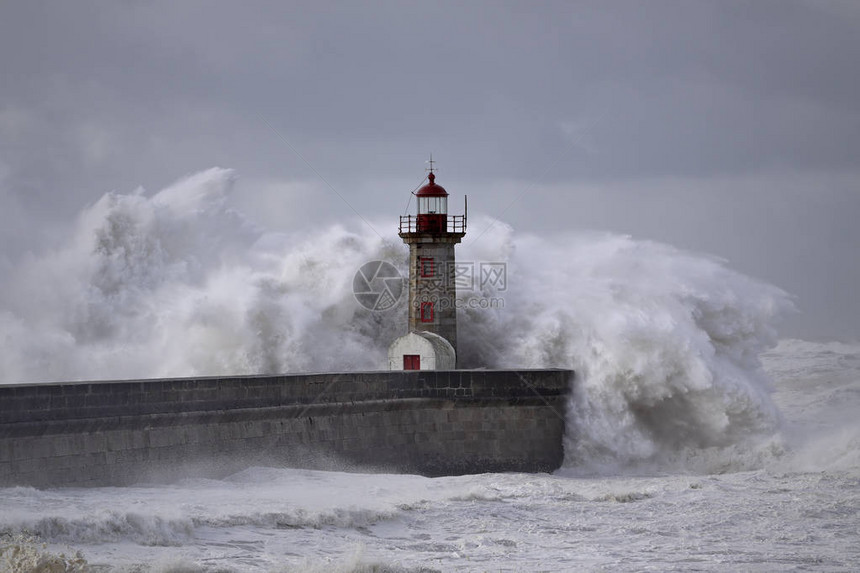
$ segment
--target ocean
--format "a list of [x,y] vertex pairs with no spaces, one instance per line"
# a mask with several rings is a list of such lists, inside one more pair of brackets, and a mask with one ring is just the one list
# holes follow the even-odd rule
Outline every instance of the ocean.
[[[791,297],[777,288],[732,271],[725,260],[609,233],[565,233],[546,238],[519,234],[502,222],[474,216],[469,224],[475,239],[458,249],[458,261],[504,269],[503,280],[473,283],[459,292],[466,303],[460,315],[460,355],[466,367],[563,367],[577,370],[568,410],[564,467],[552,474],[489,474],[433,478],[412,475],[252,467],[233,475],[127,487],[0,490],[0,571],[269,572],[292,571],[855,571],[860,563],[860,344],[779,339],[779,319],[794,310]],[[214,169],[189,177],[157,193],[109,194],[80,213],[74,232],[60,248],[28,257],[0,288],[0,380],[4,383],[236,373],[370,369],[382,367],[387,346],[406,324],[403,304],[383,313],[361,308],[351,291],[353,273],[367,260],[389,260],[404,272],[405,248],[389,235],[335,226],[304,238],[263,230],[228,205],[235,178],[229,171]],[[484,299],[504,300],[502,306],[481,305]]]

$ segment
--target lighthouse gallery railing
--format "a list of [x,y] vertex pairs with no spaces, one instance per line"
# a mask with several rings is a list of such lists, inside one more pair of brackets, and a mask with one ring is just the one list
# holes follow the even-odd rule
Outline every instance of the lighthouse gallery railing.
[[[429,220],[429,218],[442,217],[434,215],[400,215],[399,233],[413,233],[433,231],[442,232],[441,225],[436,225],[434,221]],[[466,215],[447,215],[445,232],[452,233],[466,233]]]

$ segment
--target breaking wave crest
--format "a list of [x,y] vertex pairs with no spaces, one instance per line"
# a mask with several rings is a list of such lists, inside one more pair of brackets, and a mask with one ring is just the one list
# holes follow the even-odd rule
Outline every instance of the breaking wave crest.
[[54,552],[49,550],[46,544],[31,535],[19,534],[0,534],[0,571],[8,573],[89,573],[91,569],[86,560],[80,553],[69,548],[67,552]]
[[[370,312],[356,303],[351,290],[353,274],[364,261],[389,260],[405,274],[406,251],[389,222],[374,226],[393,231],[384,240],[369,230],[333,226],[308,236],[268,232],[227,206],[235,180],[232,171],[215,168],[186,178],[157,193],[109,193],[83,211],[66,246],[30,258],[0,286],[0,381],[11,383],[61,380],[373,369],[384,368],[387,346],[405,326],[405,301],[388,312]],[[774,319],[792,307],[788,296],[778,289],[729,270],[723,261],[624,236],[571,233],[540,237],[518,234],[502,222],[473,216],[469,235],[457,253],[461,261],[506,263],[507,281],[461,293],[464,298],[504,298],[503,309],[464,305],[459,333],[462,367],[566,367],[577,371],[569,412],[568,465],[599,467],[687,457],[682,452],[741,447],[773,432],[779,421],[758,356],[775,342]]]
[[[515,241],[517,253],[511,257],[516,274],[510,284],[519,287],[506,295],[506,311],[489,321],[471,317],[463,322],[464,340],[486,337],[496,342],[492,362],[502,366],[538,367],[557,366],[575,369],[577,376],[570,405],[567,457],[568,465],[613,467],[639,461],[681,462],[687,466],[702,462],[705,472],[725,462],[701,457],[695,459],[683,452],[744,447],[774,434],[780,418],[770,398],[770,385],[759,360],[760,353],[776,343],[774,320],[793,306],[783,291],[732,271],[718,259],[690,254],[668,246],[612,235],[588,236],[564,235],[550,239],[524,238]],[[744,458],[751,462],[762,450],[755,446],[755,454]]]

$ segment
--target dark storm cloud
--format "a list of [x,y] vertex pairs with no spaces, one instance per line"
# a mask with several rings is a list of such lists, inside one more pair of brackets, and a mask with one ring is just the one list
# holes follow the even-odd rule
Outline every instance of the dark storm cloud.
[[[241,178],[239,202],[272,224],[294,224],[304,218],[270,208],[299,187],[312,221],[353,216],[290,146],[363,212],[390,218],[401,210],[430,150],[437,153],[449,191],[471,193],[476,209],[504,217],[521,229],[602,228],[660,240],[726,257],[740,268],[798,294],[806,316],[796,320],[797,334],[859,336],[860,306],[846,285],[860,281],[854,250],[860,239],[851,215],[859,213],[856,149],[860,149],[860,77],[855,59],[860,50],[860,10],[852,2],[500,2],[382,4],[269,2],[230,3],[188,2],[67,3],[34,1],[0,7],[0,218],[6,270],[22,250],[55,241],[67,220],[107,190],[157,189],[184,174],[215,165],[236,168]],[[528,189],[529,202],[506,210],[505,206]]]

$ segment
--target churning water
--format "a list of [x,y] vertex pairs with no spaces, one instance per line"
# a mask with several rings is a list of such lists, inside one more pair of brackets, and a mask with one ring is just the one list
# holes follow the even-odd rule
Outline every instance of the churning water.
[[[578,371],[569,410],[565,466],[553,475],[495,474],[430,479],[419,476],[252,468],[226,478],[120,488],[37,490],[25,488],[0,489],[0,567],[28,571],[38,562],[64,570],[175,571],[438,571],[851,570],[860,566],[860,346],[777,340],[773,323],[793,306],[784,292],[729,270],[722,261],[623,236],[566,234],[549,237],[521,236],[500,222],[472,218],[470,234],[481,237],[457,249],[461,262],[505,264],[506,280],[461,290],[464,299],[504,299],[503,308],[464,304],[460,325],[461,358],[471,367],[569,367]],[[158,193],[109,194],[82,213],[67,246],[28,259],[0,288],[0,380],[8,382],[269,372],[374,369],[384,366],[387,345],[406,324],[403,303],[388,312],[370,312],[356,303],[351,290],[355,269],[368,260],[389,260],[404,272],[405,248],[396,237],[336,227],[302,238],[267,232],[227,207],[232,173],[215,168],[188,178]]]

